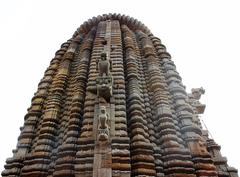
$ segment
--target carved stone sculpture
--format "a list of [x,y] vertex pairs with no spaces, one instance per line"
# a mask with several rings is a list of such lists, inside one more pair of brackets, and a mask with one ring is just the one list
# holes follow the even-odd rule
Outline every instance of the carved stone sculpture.
[[101,77],[97,77],[96,83],[97,85],[97,93],[98,97],[103,97],[104,99],[109,101],[111,96],[112,96],[112,85],[113,87],[112,83],[113,85],[112,77],[110,76],[103,76]]
[[107,55],[107,53],[103,52],[101,55],[101,57],[99,61],[98,62],[97,69],[99,72],[99,76],[108,76],[110,75],[111,61]]
[[109,118],[109,114],[108,114],[105,106],[100,106],[99,115],[99,119],[98,134],[98,140],[103,141],[107,140],[109,135],[109,128],[107,122]]
[[188,100],[190,104],[195,110],[197,114],[201,114],[203,113],[205,109],[205,105],[203,104],[199,101],[201,97],[201,94],[202,96],[205,92],[205,90],[201,87],[199,88],[193,88],[192,87],[191,92],[192,93],[188,94]]
[[202,94],[203,95],[205,93],[205,89],[204,91],[203,87],[199,87],[201,88],[194,88],[190,91],[192,92],[191,95],[192,98],[198,100],[200,100]]

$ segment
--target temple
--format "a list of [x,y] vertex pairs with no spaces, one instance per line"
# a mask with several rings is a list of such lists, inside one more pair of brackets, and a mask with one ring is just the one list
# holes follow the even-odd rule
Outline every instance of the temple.
[[1,173],[3,177],[108,177],[143,177],[147,176],[162,177],[238,177],[237,170],[232,167],[228,166],[226,158],[221,155],[219,145],[208,136],[208,131],[203,129],[198,115],[204,113],[205,105],[200,102],[201,95],[205,92],[203,88],[193,88],[191,93],[187,93],[170,55],[166,50],[160,39],[154,36],[147,27],[137,20],[128,16],[117,14],[105,14],[90,19],[82,24],[68,41],[62,44],[60,49],[56,53],[38,86],[38,90],[33,96],[31,105],[24,119],[24,124],[21,130],[16,149],[12,150],[14,155],[6,160],[5,170]]

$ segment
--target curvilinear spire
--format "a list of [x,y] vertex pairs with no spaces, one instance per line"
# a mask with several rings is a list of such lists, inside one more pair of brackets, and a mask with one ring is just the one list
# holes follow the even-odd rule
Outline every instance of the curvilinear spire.
[[227,166],[227,159],[220,154],[220,146],[208,137],[208,132],[202,128],[198,115],[203,113],[205,106],[198,101],[204,92],[204,88],[192,89],[192,93],[187,94],[184,86],[169,53],[159,39],[152,34],[141,22],[127,16],[118,14],[105,14],[88,20],[76,31],[71,39],[61,45],[61,47],[56,53],[39,84],[38,89],[33,98],[31,106],[28,110],[18,141],[17,147],[13,152],[13,157],[7,160],[2,176],[7,177],[90,177],[128,177],[132,176],[183,177],[237,177],[237,169]]

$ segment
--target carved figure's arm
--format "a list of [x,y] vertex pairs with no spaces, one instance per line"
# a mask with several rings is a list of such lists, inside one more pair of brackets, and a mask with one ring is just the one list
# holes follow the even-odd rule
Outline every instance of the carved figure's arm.
[[99,60],[99,58],[96,62],[96,69],[98,72],[99,67],[98,69]]
[[109,60],[110,66],[110,70],[112,70],[112,62],[110,58]]

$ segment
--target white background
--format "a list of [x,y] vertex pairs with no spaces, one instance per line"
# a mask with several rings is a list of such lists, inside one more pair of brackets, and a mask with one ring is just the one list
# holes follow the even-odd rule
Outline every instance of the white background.
[[43,74],[55,52],[61,44],[71,37],[74,32],[85,20],[104,13],[115,12],[128,15],[142,21],[152,32],[156,36],[166,45],[189,92],[191,88],[203,86],[206,92],[201,101],[207,105],[203,119],[215,140],[222,146],[222,154],[227,157],[230,165],[240,169],[240,151],[239,147],[240,125],[239,105],[240,99],[240,85],[239,81],[240,73],[240,51],[239,47],[240,37],[240,1],[228,0],[224,1],[218,0],[201,0],[197,1],[189,0],[169,0],[163,1],[159,0],[137,1],[132,0],[110,1],[102,0],[92,1],[70,0],[66,1],[54,0],[19,1],[7,0],[1,0],[0,6],[0,82],[0,153],[0,171],[2,171],[6,158],[12,156],[11,150],[15,148],[20,131],[19,127],[23,125],[23,119],[32,97]]

